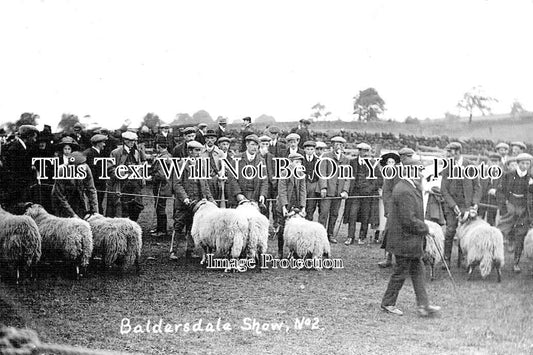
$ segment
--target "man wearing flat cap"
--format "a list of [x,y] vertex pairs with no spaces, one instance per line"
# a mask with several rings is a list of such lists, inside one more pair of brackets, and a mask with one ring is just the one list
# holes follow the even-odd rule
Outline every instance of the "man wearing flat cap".
[[205,141],[207,129],[207,124],[205,123],[202,123],[198,124],[198,131],[197,129],[195,140],[199,142],[203,145],[205,145]]
[[[273,179],[274,173],[274,155],[269,152],[269,148],[271,140],[271,136],[264,135],[259,138],[260,144],[259,148],[259,152],[261,156],[264,160],[266,165],[268,190],[265,200],[274,199],[278,196],[278,179]],[[272,205],[272,217],[274,222],[273,226],[276,230],[278,226],[278,214],[276,209],[276,205],[275,201],[266,201],[264,213],[267,218],[270,218],[270,208]]]
[[[254,134],[245,137],[246,150],[240,156],[239,168],[237,171],[237,178],[228,173],[228,182],[230,189],[230,206],[236,206],[241,201],[246,199],[258,202],[260,204],[265,204],[268,193],[268,181],[266,177],[266,163],[259,153],[259,138]],[[242,172],[252,170],[246,166],[253,166],[257,173],[253,178],[249,179],[245,178],[245,174]],[[263,179],[260,178],[259,169],[263,170],[265,178]]]
[[[278,214],[280,215],[279,228],[277,232],[278,246],[278,258],[284,258],[283,252],[284,240],[283,238],[285,222],[285,216],[294,209],[298,209],[301,215],[305,217],[306,201],[306,182],[302,179],[298,179],[295,175],[295,170],[301,165],[304,158],[300,153],[292,153],[288,158],[291,162],[288,168],[292,172],[291,177],[282,179],[279,180],[277,203]],[[297,256],[301,258],[306,256]]]
[[400,161],[402,161],[407,158],[412,158],[414,154],[415,153],[413,149],[406,147],[399,149],[398,153],[400,157]]
[[37,201],[37,186],[36,171],[32,163],[32,154],[38,133],[37,127],[30,125],[23,125],[18,128],[18,133],[3,154],[4,154],[4,168],[6,172],[5,181],[4,185],[6,194],[6,206],[10,208],[21,202]]
[[216,132],[217,140],[221,138],[221,137],[225,137],[226,135],[227,119],[224,117],[219,117],[218,120],[218,126],[216,130]]
[[105,195],[107,180],[101,178],[102,162],[95,163],[94,160],[96,158],[101,158],[106,157],[106,153],[104,149],[105,148],[108,137],[104,135],[100,134],[94,134],[90,140],[93,147],[86,149],[83,153],[87,158],[87,164],[91,171],[93,177],[94,185],[97,191],[98,203],[98,207],[99,213],[103,214],[103,200]]
[[[174,222],[174,233],[178,234],[177,240],[186,240],[185,257],[187,259],[193,258],[194,242],[191,235],[191,231],[193,219],[193,208],[195,203],[205,198],[210,201],[214,202],[212,195],[205,179],[196,179],[191,177],[190,173],[192,169],[191,165],[195,164],[194,159],[199,158],[203,148],[202,144],[192,139],[187,145],[189,151],[188,156],[192,159],[185,162],[185,167],[182,174],[179,178],[174,173],[171,178],[171,187],[174,198],[174,212],[173,216]],[[174,245],[171,245],[171,249],[170,260],[178,260],[177,251],[174,251]],[[181,234],[185,228],[185,235]]]
[[91,146],[90,141],[90,139],[88,135],[84,130],[83,132],[83,126],[82,124],[78,122],[73,127],[73,132],[70,136],[77,142],[80,147],[80,151],[82,151],[90,147]]
[[514,248],[514,260],[513,271],[520,272],[519,262],[521,257],[525,236],[529,229],[533,214],[533,179],[530,170],[533,157],[529,154],[525,153],[521,153],[516,158],[518,165],[515,170],[505,173],[498,188],[494,194],[501,195],[507,206],[507,213],[503,215],[497,227],[501,230],[505,238],[509,241],[510,251]]
[[520,154],[525,152],[527,148],[527,146],[522,142],[520,141],[510,142],[511,152],[511,156],[517,157]]
[[153,187],[152,192],[155,197],[154,202],[154,206],[156,213],[156,228],[150,231],[151,234],[156,237],[163,237],[167,235],[167,215],[166,213],[167,197],[171,197],[170,184],[164,173],[163,164],[171,165],[171,156],[167,148],[168,146],[168,140],[161,136],[155,142],[155,147],[156,153],[152,167],[151,175],[153,183]]
[[172,156],[174,157],[181,158],[185,158],[189,156],[189,151],[187,145],[191,141],[195,140],[196,136],[196,132],[194,128],[192,127],[187,127],[182,130],[182,135],[183,133],[184,140],[182,143],[175,146],[172,152]]
[[200,158],[205,158],[209,160],[210,168],[210,178],[208,181],[208,185],[214,198],[218,200],[221,196],[221,189],[219,181],[219,172],[221,168],[221,160],[223,156],[222,152],[215,144],[217,139],[216,132],[211,129],[207,129],[205,136],[205,140],[206,142],[200,154]]
[[170,152],[173,150],[174,146],[174,142],[173,137],[170,133],[170,127],[168,124],[162,123],[159,128],[159,132],[155,135],[154,140],[156,142],[162,142],[164,139],[166,142],[166,149]]
[[[444,211],[446,222],[446,227],[444,251],[444,256],[449,265],[452,252],[453,242],[458,224],[458,216],[469,210],[477,210],[481,197],[481,186],[478,178],[473,179],[469,179],[465,177],[459,178],[449,179],[451,169],[453,164],[449,164],[448,168],[441,173],[442,177],[441,184],[441,192],[445,201]],[[452,159],[455,165],[464,167],[473,164],[462,156],[462,147],[460,143],[456,142],[451,142],[446,146],[447,158]],[[458,257],[458,267],[462,261]]]
[[503,142],[499,142],[495,147],[496,153],[500,155],[501,159],[500,158],[501,164],[499,165],[503,168],[505,165],[509,156],[509,150],[510,148],[508,144]]
[[[349,165],[349,160],[344,153],[345,139],[339,136],[331,138],[332,146],[332,151],[325,153],[320,162],[318,167],[320,174],[318,183],[320,191],[320,195],[323,199],[320,201],[319,214],[319,222],[327,229],[328,239],[331,243],[337,243],[334,233],[334,229],[338,216],[341,200],[337,198],[347,199],[351,180],[338,177],[342,166],[340,165]],[[334,164],[337,168],[335,174],[332,174],[334,170]]]
[[[496,193],[498,187],[501,182],[501,178],[490,178],[485,179],[480,179],[481,197],[480,204],[496,205],[500,205],[500,199],[497,198]],[[478,214],[481,218],[485,218],[486,214],[486,219],[489,224],[493,226],[495,225],[495,221],[498,209],[480,206],[478,210]],[[497,166],[501,167],[501,156],[496,153],[491,153],[489,156],[489,160],[488,164],[485,169],[487,170],[493,166]]]
[[241,135],[242,139],[240,148],[240,152],[244,152],[247,150],[246,145],[246,137],[255,133],[251,123],[251,118],[249,117],[245,117],[241,120],[243,121],[241,127]]
[[312,140],[312,138],[309,132],[308,127],[311,123],[312,122],[308,119],[301,119],[297,127],[291,131],[291,133],[295,133],[299,135],[300,139],[298,144],[299,148],[303,149],[303,144],[307,141]]
[[285,157],[287,156],[286,152],[287,148],[287,146],[279,140],[279,136],[281,132],[281,130],[276,126],[270,126],[268,129],[270,137],[272,138],[269,145],[269,152],[274,155],[273,156],[278,158],[281,157]]
[[303,143],[304,154],[303,165],[305,169],[306,177],[306,195],[308,199],[306,205],[306,219],[312,221],[317,207],[319,202],[320,192],[318,182],[319,178],[317,173],[316,175],[316,170],[318,162],[318,158],[315,153],[316,142],[312,141],[307,141]]
[[287,148],[285,157],[287,157],[291,154],[293,154],[297,153],[301,155],[304,155],[305,153],[301,147],[300,149],[300,144],[301,138],[298,134],[294,133],[290,133],[290,134],[286,136],[287,146]]
[[146,157],[143,151],[139,150],[136,145],[137,139],[137,134],[127,131],[122,134],[123,144],[111,152],[110,157],[115,158],[115,164],[109,164],[108,170],[110,175],[108,194],[108,199],[106,214],[109,217],[124,217],[132,220],[137,221],[141,212],[144,208],[141,196],[121,195],[122,193],[126,194],[142,194],[142,189],[144,181],[140,179],[119,179],[115,174],[115,167],[119,165],[124,165],[128,166],[145,164]]
[[[74,152],[70,155],[68,165],[75,165],[77,171],[85,170],[86,174],[85,179],[56,179],[52,191],[52,207],[56,216],[67,218],[76,217],[83,218],[88,214],[99,213],[97,193],[95,187],[91,170],[86,163],[87,157],[81,152]],[[63,165],[59,168],[66,168],[67,166]]]

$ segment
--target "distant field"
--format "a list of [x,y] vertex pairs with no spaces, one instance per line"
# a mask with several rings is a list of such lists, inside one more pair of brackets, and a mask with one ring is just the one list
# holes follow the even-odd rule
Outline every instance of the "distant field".
[[[446,122],[441,120],[437,120],[415,124],[408,124],[401,122],[369,122],[371,123],[338,121],[328,122],[315,122],[309,127],[313,131],[324,131],[330,133],[339,132],[341,128],[347,131],[361,131],[371,133],[386,132],[418,135],[425,136],[440,136],[445,135],[455,138],[473,138],[490,139],[494,141],[512,141],[519,140],[529,143],[533,143],[533,120],[495,120],[475,121],[470,124],[467,122]],[[280,122],[275,124],[283,129],[289,129],[296,126],[297,122]],[[258,128],[264,128],[264,125],[259,125]],[[232,125],[232,129],[238,126]]]

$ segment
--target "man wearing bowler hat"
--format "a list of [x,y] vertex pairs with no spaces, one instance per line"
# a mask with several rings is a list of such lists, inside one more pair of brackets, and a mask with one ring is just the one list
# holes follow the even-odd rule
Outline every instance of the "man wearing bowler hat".
[[90,169],[93,177],[94,185],[97,191],[98,203],[98,207],[99,213],[103,214],[103,201],[105,196],[107,180],[101,178],[102,168],[102,162],[95,163],[95,158],[102,158],[106,157],[104,148],[109,137],[101,134],[95,134],[90,139],[92,147],[87,149],[83,153],[87,158],[87,162],[86,162]]
[[106,213],[108,217],[125,217],[137,222],[141,212],[144,208],[141,196],[134,196],[129,194],[141,195],[144,181],[140,179],[119,179],[115,173],[115,167],[119,165],[131,166],[134,165],[140,165],[146,162],[146,157],[143,151],[139,150],[136,145],[138,138],[134,132],[127,131],[122,133],[123,145],[113,150],[110,156],[115,159],[115,163],[109,165],[110,185],[108,191],[107,208]]

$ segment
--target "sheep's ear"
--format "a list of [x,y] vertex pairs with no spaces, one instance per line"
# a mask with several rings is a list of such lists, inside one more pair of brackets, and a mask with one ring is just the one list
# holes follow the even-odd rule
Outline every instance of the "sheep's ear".
[[25,210],[26,210],[34,205],[33,204],[32,202],[27,202],[23,205],[24,209]]

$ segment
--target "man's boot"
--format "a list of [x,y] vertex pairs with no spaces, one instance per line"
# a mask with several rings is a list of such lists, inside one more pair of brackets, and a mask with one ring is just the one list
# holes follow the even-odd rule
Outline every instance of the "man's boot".
[[386,256],[385,260],[378,263],[378,266],[382,268],[387,268],[392,266],[392,254],[388,252],[386,252]]

